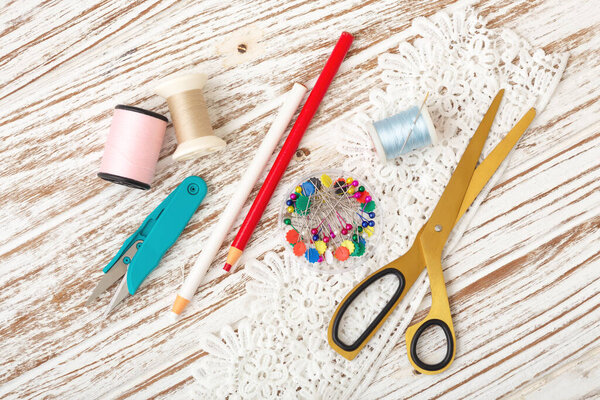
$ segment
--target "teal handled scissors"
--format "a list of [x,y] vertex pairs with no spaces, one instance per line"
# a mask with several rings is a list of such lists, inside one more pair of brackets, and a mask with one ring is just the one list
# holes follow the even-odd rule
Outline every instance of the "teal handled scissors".
[[189,176],[147,217],[133,235],[128,238],[114,257],[103,270],[104,275],[87,300],[86,306],[90,305],[103,292],[121,278],[121,282],[106,311],[106,315],[112,311],[123,299],[135,293],[145,278],[159,263],[162,257],[175,242],[204,198],[207,192],[206,182],[197,176]]
[[[347,359],[352,360],[372,337],[400,302],[419,276],[423,269],[427,268],[432,296],[432,304],[428,315],[421,321],[406,330],[407,355],[413,367],[419,372],[425,374],[437,374],[447,369],[454,359],[456,350],[456,341],[441,262],[442,251],[454,226],[484,187],[528,127],[535,116],[535,109],[531,108],[485,159],[477,166],[482,151],[503,96],[504,90],[500,90],[493,100],[491,105],[470,141],[438,203],[431,216],[418,233],[414,242],[406,253],[383,267],[366,278],[348,293],[338,306],[330,322],[328,330],[328,341],[332,348]],[[351,343],[345,343],[339,336],[340,323],[344,314],[355,299],[368,287],[383,277],[391,275],[398,279],[399,285],[391,298],[358,339]],[[442,329],[446,340],[446,353],[444,358],[436,364],[429,364],[420,359],[417,353],[417,344],[423,332],[431,326],[437,326]]]

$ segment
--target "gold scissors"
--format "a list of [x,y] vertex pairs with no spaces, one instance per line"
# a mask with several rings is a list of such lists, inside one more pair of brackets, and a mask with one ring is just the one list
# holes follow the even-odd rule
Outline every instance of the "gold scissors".
[[[482,162],[477,166],[479,159],[504,93],[503,88],[495,97],[468,145],[439,201],[430,218],[419,231],[413,244],[405,254],[386,265],[366,278],[349,292],[338,306],[330,322],[328,330],[328,341],[332,348],[347,359],[352,360],[372,337],[400,302],[419,276],[423,269],[427,268],[432,297],[432,304],[428,315],[420,322],[407,328],[406,333],[407,355],[415,370],[424,374],[435,374],[446,370],[455,358],[456,342],[441,262],[442,251],[453,228],[486,184],[529,126],[535,115],[536,110],[532,107]],[[340,321],[351,303],[369,286],[388,274],[398,278],[399,284],[393,296],[356,341],[350,344],[344,343],[339,336]],[[436,364],[428,364],[422,361],[417,354],[417,344],[423,332],[431,326],[439,326],[444,333],[447,344],[445,358]]]

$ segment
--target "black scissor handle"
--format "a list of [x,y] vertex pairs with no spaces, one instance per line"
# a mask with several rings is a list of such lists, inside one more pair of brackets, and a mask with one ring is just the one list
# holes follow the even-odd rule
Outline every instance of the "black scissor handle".
[[[421,325],[419,326],[411,340],[410,347],[410,356],[413,362],[420,368],[424,370],[433,372],[442,370],[449,365],[453,358],[455,345],[452,332],[447,323],[439,319],[431,319],[426,321]],[[445,334],[447,347],[445,357],[439,363],[433,364],[427,364],[418,357],[417,350],[417,345],[420,338],[424,331],[431,326],[439,326]]]
[[[331,338],[335,344],[342,350],[346,352],[353,352],[363,345],[370,337],[392,310],[401,296],[405,288],[406,281],[402,272],[395,268],[389,267],[376,272],[356,287],[353,290],[338,308],[333,320],[331,332]],[[381,311],[356,341],[349,345],[343,342],[339,336],[339,326],[345,312],[355,299],[372,284],[383,277],[389,275],[393,275],[399,280],[399,284],[394,294]],[[348,355],[342,353],[343,356],[350,359],[354,358],[354,356],[349,357]]]

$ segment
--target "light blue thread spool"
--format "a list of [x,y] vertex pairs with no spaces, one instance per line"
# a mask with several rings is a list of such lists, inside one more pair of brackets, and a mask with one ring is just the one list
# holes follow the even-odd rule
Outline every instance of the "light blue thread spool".
[[[425,105],[423,105],[419,116],[419,106],[414,106],[400,113],[382,120],[374,122],[369,130],[371,136],[377,153],[382,163],[414,150],[425,147],[431,144],[437,144],[438,138],[433,122]],[[414,127],[411,134],[411,128],[414,122]]]

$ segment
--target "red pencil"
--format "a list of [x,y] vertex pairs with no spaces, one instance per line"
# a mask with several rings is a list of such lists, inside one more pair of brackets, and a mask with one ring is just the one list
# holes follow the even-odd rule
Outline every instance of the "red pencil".
[[343,32],[325,65],[288,136],[248,213],[230,248],[224,268],[227,272],[238,261],[248,241],[260,219],[274,191],[286,169],[298,146],[302,137],[310,123],[341,64],[353,40],[353,36],[347,32]]

